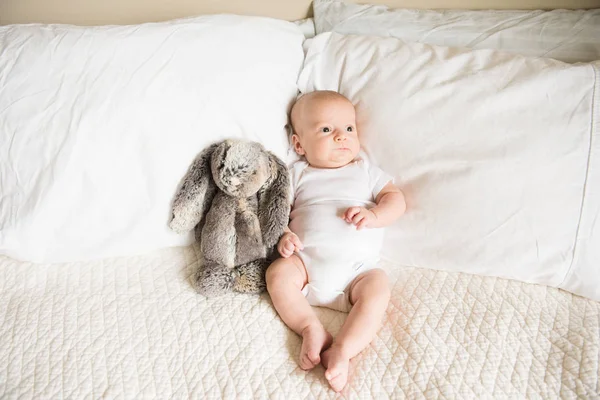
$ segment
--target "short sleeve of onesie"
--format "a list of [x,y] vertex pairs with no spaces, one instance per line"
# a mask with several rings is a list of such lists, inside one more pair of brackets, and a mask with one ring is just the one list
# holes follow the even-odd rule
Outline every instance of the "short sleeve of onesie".
[[288,201],[290,205],[293,205],[295,196],[295,186],[293,170],[294,169],[290,168],[288,170],[290,185],[289,196]]
[[300,160],[293,163],[289,168],[290,191],[290,195],[289,200],[290,204],[293,205],[295,200],[298,183],[300,179],[302,172],[307,165],[305,161]]
[[381,191],[389,182],[393,182],[393,177],[372,163],[365,157],[363,160],[365,164],[369,178],[369,186],[371,190],[374,199],[376,199],[378,195]]

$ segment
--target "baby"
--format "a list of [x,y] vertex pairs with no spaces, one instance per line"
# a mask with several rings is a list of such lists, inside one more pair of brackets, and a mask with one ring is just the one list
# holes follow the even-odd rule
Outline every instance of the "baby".
[[[293,203],[289,227],[278,242],[278,250],[281,256],[268,269],[266,275],[267,287],[276,310],[286,325],[302,337],[300,367],[307,371],[321,362],[326,369],[325,376],[332,388],[338,392],[347,384],[350,360],[369,345],[379,328],[389,300],[390,292],[387,276],[377,265],[383,232],[380,228],[389,225],[404,213],[406,207],[403,194],[392,182],[392,178],[369,162],[360,151],[353,104],[342,95],[331,91],[317,91],[303,95],[294,105],[291,112],[291,121],[294,133],[292,139],[295,151],[305,158],[293,165],[290,172],[292,181]],[[335,340],[324,328],[310,305],[328,307],[350,313]]]

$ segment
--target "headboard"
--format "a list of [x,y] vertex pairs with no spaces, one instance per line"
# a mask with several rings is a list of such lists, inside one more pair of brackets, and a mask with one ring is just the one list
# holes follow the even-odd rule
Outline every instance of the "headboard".
[[[15,23],[66,23],[82,25],[121,24],[132,24],[144,22],[157,21],[202,14],[229,13],[266,16],[290,20],[306,18],[311,15],[311,0],[100,0],[0,0],[0,25]],[[387,4],[392,7],[413,8],[436,8],[447,9],[451,8],[474,9],[515,9],[600,8],[600,0],[370,0],[358,1],[354,2]]]

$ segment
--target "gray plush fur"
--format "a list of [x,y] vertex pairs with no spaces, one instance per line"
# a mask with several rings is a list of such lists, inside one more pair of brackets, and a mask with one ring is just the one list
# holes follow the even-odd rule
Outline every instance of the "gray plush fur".
[[290,184],[286,165],[277,157],[263,148],[259,143],[237,140],[227,140],[210,146],[200,153],[184,178],[183,183],[174,200],[170,228],[176,232],[183,233],[195,228],[196,239],[200,242],[203,264],[194,277],[196,290],[206,296],[217,296],[232,290],[244,293],[259,293],[265,290],[265,272],[274,253],[274,248],[288,223],[290,207],[289,200]]

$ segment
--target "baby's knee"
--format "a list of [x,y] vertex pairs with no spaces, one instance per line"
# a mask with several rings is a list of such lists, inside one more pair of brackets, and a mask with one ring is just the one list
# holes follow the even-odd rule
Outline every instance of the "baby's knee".
[[383,293],[390,293],[390,288],[388,276],[386,272],[381,269],[374,269],[373,271],[372,269],[374,285],[377,289]]
[[282,275],[282,270],[281,266],[280,259],[278,259],[269,266],[266,271],[266,279],[267,287],[268,287],[280,280],[280,276]]
[[374,269],[366,273],[361,277],[359,277],[360,281],[355,282],[352,293],[353,300],[358,301],[358,299],[362,299],[364,303],[379,304],[384,307],[386,306],[390,299],[391,293],[389,282],[387,275],[382,269]]
[[291,259],[280,258],[271,264],[266,271],[266,278],[267,290],[270,291],[274,288],[281,286],[287,286],[291,284],[295,286],[302,285],[301,278],[298,276],[297,269]]
[[390,298],[391,294],[390,286],[388,277],[386,273],[380,269],[373,271],[376,273],[375,290],[378,294],[381,299],[387,304]]

